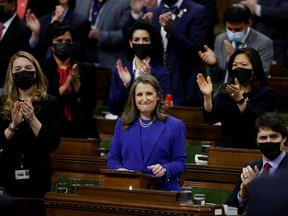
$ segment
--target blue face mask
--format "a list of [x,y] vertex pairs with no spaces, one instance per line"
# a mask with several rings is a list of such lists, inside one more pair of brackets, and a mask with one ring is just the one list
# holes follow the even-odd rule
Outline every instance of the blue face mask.
[[238,42],[242,42],[245,36],[244,31],[237,32],[233,33],[233,32],[227,29],[226,28],[227,35],[230,41]]

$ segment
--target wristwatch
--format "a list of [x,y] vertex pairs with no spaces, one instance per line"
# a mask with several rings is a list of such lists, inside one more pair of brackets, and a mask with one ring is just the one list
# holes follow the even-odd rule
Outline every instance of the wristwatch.
[[14,128],[10,125],[13,123],[10,123],[8,127],[9,130],[14,133],[18,130],[18,128]]
[[246,99],[244,97],[238,101],[235,102],[239,105],[240,105],[244,103]]

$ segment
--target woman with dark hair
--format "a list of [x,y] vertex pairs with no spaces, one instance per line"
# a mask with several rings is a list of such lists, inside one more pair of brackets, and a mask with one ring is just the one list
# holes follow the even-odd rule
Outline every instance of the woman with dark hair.
[[260,57],[256,50],[252,48],[242,48],[233,53],[228,64],[228,72],[232,78],[230,83],[222,87],[219,93],[213,99],[212,96],[213,89],[210,77],[208,76],[206,81],[202,74],[198,74],[197,77],[198,86],[204,95],[204,106],[203,108],[204,118],[207,123],[211,125],[221,121],[222,129],[222,140],[220,145],[224,147],[255,149],[258,148],[253,132],[255,121],[262,113],[275,111],[276,105],[276,95],[273,89],[269,87],[267,82]]
[[179,176],[185,172],[186,162],[186,132],[184,124],[182,121],[167,115],[167,108],[162,98],[162,91],[158,81],[154,76],[147,74],[139,76],[134,82],[130,90],[127,104],[121,118],[119,118],[116,125],[107,160],[108,169],[128,171],[126,170],[132,170],[141,172],[156,176],[158,181],[158,185],[157,189],[171,191],[180,191]]
[[61,136],[65,137],[88,138],[98,138],[98,135],[95,120],[93,117],[93,111],[96,107],[97,100],[96,95],[97,87],[96,89],[95,67],[93,64],[77,61],[72,56],[72,51],[74,44],[74,32],[70,25],[63,23],[55,22],[50,25],[47,33],[47,37],[49,40],[49,44],[52,51],[52,56],[44,63],[44,71],[49,83],[48,93],[55,96],[59,99],[62,113],[61,118]]
[[129,30],[128,33],[129,44],[131,49],[130,52],[130,61],[124,66],[122,65],[122,61],[118,60],[116,64],[116,69],[113,71],[110,89],[110,92],[108,104],[109,111],[114,114],[120,115],[124,108],[128,96],[128,92],[134,79],[142,74],[149,73],[157,78],[163,91],[163,97],[165,97],[169,90],[170,84],[169,72],[163,63],[164,55],[164,51],[161,34],[155,26],[151,23],[147,21],[141,20],[135,23]]

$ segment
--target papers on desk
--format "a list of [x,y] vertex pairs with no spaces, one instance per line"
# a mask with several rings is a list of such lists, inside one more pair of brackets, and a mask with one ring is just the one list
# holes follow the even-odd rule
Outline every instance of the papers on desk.
[[208,163],[208,156],[207,155],[195,154],[195,163],[201,165],[207,165]]
[[105,117],[103,118],[110,120],[114,120],[118,119],[118,115],[114,115],[110,113],[106,113]]
[[224,209],[225,215],[234,216],[238,215],[238,209],[239,208],[226,205],[223,205]]

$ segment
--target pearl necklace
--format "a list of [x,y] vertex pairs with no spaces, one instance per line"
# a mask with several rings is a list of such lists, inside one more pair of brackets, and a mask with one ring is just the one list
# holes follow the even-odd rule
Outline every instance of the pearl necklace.
[[148,123],[143,123],[141,119],[142,118],[139,118],[139,122],[141,126],[141,127],[146,128],[150,127],[154,122],[155,120],[155,118],[151,121]]

